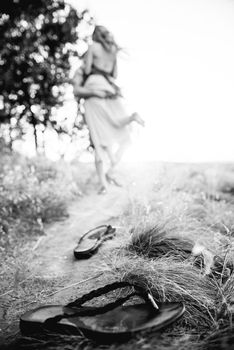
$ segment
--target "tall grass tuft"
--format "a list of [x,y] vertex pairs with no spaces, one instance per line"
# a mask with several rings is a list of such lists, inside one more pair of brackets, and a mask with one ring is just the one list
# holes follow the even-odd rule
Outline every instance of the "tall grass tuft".
[[150,258],[158,258],[164,256],[173,256],[178,258],[182,260],[186,259],[191,255],[194,243],[188,239],[172,236],[173,237],[168,236],[172,233],[170,227],[169,229],[166,225],[157,225],[150,229],[142,231],[136,231],[132,237],[131,241],[127,247],[130,252],[134,252],[140,255]]

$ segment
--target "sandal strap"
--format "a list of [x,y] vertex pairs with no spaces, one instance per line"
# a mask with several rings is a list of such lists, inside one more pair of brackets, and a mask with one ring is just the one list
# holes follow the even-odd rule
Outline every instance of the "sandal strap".
[[105,235],[109,233],[109,230],[111,233],[113,229],[115,233],[115,229],[110,225],[101,225],[99,226],[98,226],[88,231],[83,235],[82,235],[78,241],[78,244],[80,244],[83,239],[89,234],[93,231],[96,230],[105,228],[106,230],[104,234]]
[[[65,318],[69,318],[85,316],[93,316],[98,314],[102,314],[112,310],[123,304],[128,300],[134,296],[139,296],[143,298],[146,303],[150,303],[156,311],[158,308],[155,302],[151,294],[147,292],[142,288],[136,285],[131,284],[127,282],[115,282],[105,286],[92,291],[85,295],[66,305],[66,307],[70,308],[74,308],[75,313],[71,314],[64,313],[63,315],[58,315],[54,317],[47,319],[43,324],[47,325],[56,323]],[[99,307],[83,307],[82,304],[93,299],[94,298],[123,287],[134,287],[135,291],[125,297],[120,298],[115,301]]]
[[114,283],[106,285],[107,286],[101,287],[86,294],[72,302],[66,305],[68,307],[79,307],[86,302],[91,300],[104,294],[106,294],[117,289],[129,286],[133,286],[126,282],[114,282]]
[[63,313],[65,314],[54,316],[56,317],[48,318],[44,323],[45,325],[49,325],[52,324],[57,323],[61,320],[67,318],[72,318],[86,316],[94,316],[99,314],[103,314],[116,308],[124,303],[132,297],[138,294],[134,293],[133,293],[125,297],[119,299],[114,302],[98,307],[82,307],[82,306],[78,309],[74,309],[75,312],[71,314]]

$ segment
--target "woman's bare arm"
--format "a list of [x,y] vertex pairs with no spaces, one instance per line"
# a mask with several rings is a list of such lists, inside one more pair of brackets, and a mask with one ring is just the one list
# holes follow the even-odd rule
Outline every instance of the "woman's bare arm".
[[85,54],[84,63],[84,71],[86,75],[89,75],[91,72],[92,67],[93,63],[93,51],[92,46],[93,45],[89,46],[87,53]]
[[75,97],[79,98],[83,98],[86,99],[92,97],[104,98],[108,97],[108,93],[107,93],[104,91],[95,91],[89,88],[82,86],[78,86],[74,88],[74,93]]
[[107,97],[107,93],[103,91],[96,91],[88,87],[83,86],[83,71],[82,69],[78,69],[71,80],[71,82],[73,86],[73,92],[75,97],[78,98],[82,98],[86,99],[92,97],[106,98]]
[[91,93],[90,89],[87,88],[81,85],[83,85],[83,71],[82,69],[78,69],[75,73],[72,79],[73,91],[75,97],[82,98],[86,98],[91,97]]

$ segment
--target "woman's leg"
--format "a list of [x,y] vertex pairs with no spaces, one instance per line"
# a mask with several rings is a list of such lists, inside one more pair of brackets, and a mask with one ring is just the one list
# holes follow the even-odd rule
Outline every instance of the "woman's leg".
[[[120,161],[125,151],[129,145],[129,140],[127,139],[123,141],[115,153],[112,157],[109,156],[111,162],[111,165],[109,169],[106,174],[106,177],[109,182],[113,183],[118,186],[122,186],[121,185],[118,180],[114,177],[114,175],[116,168]],[[109,155],[109,153],[107,154]]]
[[145,126],[145,122],[144,121],[140,116],[138,113],[134,112],[131,116],[132,121],[134,121],[141,125],[143,127]]
[[107,182],[104,170],[104,163],[102,159],[99,154],[95,151],[95,164],[97,173],[101,186],[99,193],[105,193],[107,189]]
[[118,163],[118,156],[117,158],[115,153],[114,155],[112,151],[108,149],[107,152],[110,162],[110,167],[108,171],[107,170],[105,177],[106,175],[106,180],[111,184],[113,184],[119,187],[123,187],[122,186],[118,180],[114,177],[114,171],[115,167]]
[[[111,150],[107,149],[107,151],[111,164],[111,166],[107,173],[107,177],[112,175],[116,167],[120,161],[125,151],[129,144],[129,140],[127,139],[122,142],[115,154],[113,154],[113,152]],[[124,127],[135,121],[136,122],[142,126],[146,125],[145,124],[144,120],[142,119],[138,113],[134,112],[133,114],[129,116],[118,121],[118,126],[119,128]]]
[[144,120],[142,119],[138,113],[134,112],[133,114],[125,118],[120,120],[119,122],[118,120],[118,127],[123,127],[130,124],[130,123],[135,121],[136,122],[142,126],[146,125],[145,124]]
[[129,146],[130,141],[127,139],[128,140],[124,140],[121,144],[117,150],[115,154],[115,161],[112,167],[113,169],[114,171],[114,169],[119,163],[122,158],[123,155],[126,150]]

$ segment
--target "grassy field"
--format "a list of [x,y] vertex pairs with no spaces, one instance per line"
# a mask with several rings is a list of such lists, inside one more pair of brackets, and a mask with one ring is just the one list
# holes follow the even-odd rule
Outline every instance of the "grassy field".
[[[58,280],[43,280],[30,275],[31,252],[39,235],[43,233],[43,226],[54,220],[66,218],[68,203],[78,196],[86,181],[83,174],[79,185],[78,174],[58,165],[52,165],[39,160],[30,162],[7,153],[1,158],[0,209],[1,267],[1,300],[3,307],[2,318],[8,321],[4,332],[9,333],[7,349],[114,349],[161,349],[165,350],[186,349],[232,349],[234,345],[233,321],[234,303],[234,166],[230,164],[191,165],[165,164],[152,182],[150,188],[144,197],[140,192],[129,199],[129,204],[122,215],[115,219],[116,225],[124,228],[118,239],[117,247],[106,255],[101,268],[104,272],[103,281],[106,281],[105,275],[111,275],[113,280],[123,280],[132,282],[149,289],[157,301],[184,301],[187,310],[180,320],[160,334],[152,331],[137,336],[125,344],[101,346],[86,340],[82,337],[54,336],[35,338],[13,337],[18,330],[17,319],[22,309],[26,308],[36,297],[39,304],[45,295],[57,289],[62,281]],[[7,312],[7,308],[10,303],[15,303],[14,311]],[[14,289],[13,297],[8,291]]]

